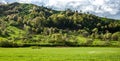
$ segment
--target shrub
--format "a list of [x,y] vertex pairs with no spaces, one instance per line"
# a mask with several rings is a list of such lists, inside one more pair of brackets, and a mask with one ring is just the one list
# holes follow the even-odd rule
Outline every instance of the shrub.
[[104,42],[106,41],[95,40],[93,43],[93,45],[104,45]]
[[0,47],[18,47],[18,44],[14,42],[5,40],[4,41],[0,41]]
[[87,45],[92,45],[92,44],[94,40],[95,39],[87,39],[86,43],[84,44]]
[[65,41],[65,45],[68,46],[77,46],[78,44],[78,42],[73,41],[75,42]]
[[118,41],[119,40],[120,32],[117,32],[112,35],[112,40]]
[[104,42],[104,45],[107,45],[105,46],[109,45],[110,47],[111,44],[109,40],[108,40]]
[[89,35],[90,34],[86,31],[84,32],[82,32],[82,34],[84,37],[88,37]]

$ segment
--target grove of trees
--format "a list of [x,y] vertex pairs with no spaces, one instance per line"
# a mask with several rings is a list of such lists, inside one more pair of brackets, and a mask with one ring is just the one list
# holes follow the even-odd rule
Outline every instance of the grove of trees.
[[[100,40],[102,41],[97,44],[100,45],[111,45],[113,41],[115,41],[117,46],[119,45],[120,41],[120,20],[111,19],[102,17],[99,17],[92,14],[79,12],[80,11],[73,11],[69,9],[68,9],[64,11],[56,11],[42,6],[40,7],[32,4],[28,4],[12,3],[13,4],[0,5],[0,46],[5,46],[10,44],[5,44],[10,42],[11,45],[9,46],[14,46],[18,45],[16,43],[21,44],[17,46],[20,46],[29,44],[32,45],[31,43],[40,45],[43,44],[50,45],[48,44],[57,45],[71,46],[86,45],[93,45],[96,41]],[[81,40],[81,39],[85,41],[83,43]],[[104,44],[103,42],[104,40]],[[82,39],[83,38],[85,39]]]

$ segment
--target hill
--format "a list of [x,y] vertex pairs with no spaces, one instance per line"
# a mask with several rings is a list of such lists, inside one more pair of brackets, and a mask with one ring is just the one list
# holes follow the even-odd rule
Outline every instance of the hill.
[[93,45],[91,46],[97,45],[102,46],[111,45],[118,46],[120,42],[120,21],[112,19],[100,17],[90,14],[88,13],[90,12],[84,13],[76,11],[71,11],[73,10],[68,9],[64,11],[60,11],[52,10],[52,9],[41,6],[38,6],[31,4],[11,3],[13,4],[0,5],[0,41],[0,45],[4,47],[5,46],[28,46],[35,45],[54,46],[88,46]]

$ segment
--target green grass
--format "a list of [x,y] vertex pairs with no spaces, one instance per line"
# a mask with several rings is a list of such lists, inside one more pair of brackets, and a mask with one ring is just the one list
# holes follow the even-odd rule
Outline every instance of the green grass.
[[71,48],[73,47],[67,48],[62,47],[56,48],[45,48],[43,47],[38,49],[26,48],[0,48],[0,61],[120,61],[120,48],[103,47],[102,48],[98,47],[79,47]]
[[[25,34],[25,31],[22,30],[16,27],[10,26],[6,28],[10,31],[9,32],[10,36],[13,37],[20,37],[20,35]],[[12,32],[11,33],[11,31],[12,31]]]

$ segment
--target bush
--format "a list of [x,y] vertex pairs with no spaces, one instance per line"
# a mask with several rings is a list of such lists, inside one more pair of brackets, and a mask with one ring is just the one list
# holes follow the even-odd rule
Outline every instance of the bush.
[[65,41],[65,46],[70,46],[75,47],[73,46],[78,46],[78,42],[75,42]]
[[104,33],[103,39],[105,40],[109,40],[110,42],[112,34],[110,33],[106,33],[105,35]]
[[104,45],[105,41],[95,40],[93,43],[93,45]]
[[89,35],[90,34],[86,31],[84,32],[82,32],[82,34],[84,37],[88,37]]
[[119,40],[120,32],[117,32],[112,35],[112,40],[117,41]]
[[94,39],[87,39],[85,45],[92,45],[92,42],[93,44]]
[[0,47],[18,47],[18,44],[14,42],[5,40],[4,41],[0,41]]

